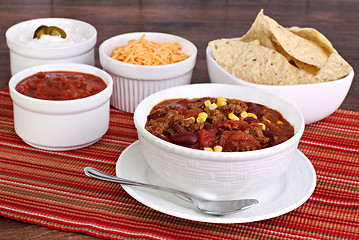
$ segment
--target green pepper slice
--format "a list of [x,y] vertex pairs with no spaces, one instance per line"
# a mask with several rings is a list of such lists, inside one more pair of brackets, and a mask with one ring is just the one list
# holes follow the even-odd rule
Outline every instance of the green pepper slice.
[[41,35],[45,34],[48,35],[55,36],[59,36],[62,38],[66,38],[66,32],[62,29],[58,27],[54,26],[50,26],[42,25],[35,30],[33,37],[34,38],[40,39]]
[[52,36],[61,36],[61,38],[66,38],[66,34],[64,30],[58,27],[54,26],[50,26],[46,28],[45,33]]
[[42,25],[40,26],[36,29],[34,33],[33,38],[37,38],[38,39],[40,38],[42,34],[45,34],[45,31],[47,27],[46,25]]

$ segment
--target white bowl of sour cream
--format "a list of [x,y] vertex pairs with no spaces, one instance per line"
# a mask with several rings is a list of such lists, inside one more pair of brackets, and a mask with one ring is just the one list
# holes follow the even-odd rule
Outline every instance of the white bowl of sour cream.
[[[22,22],[12,26],[6,32],[6,39],[10,52],[10,61],[11,73],[12,75],[26,68],[43,64],[60,63],[79,63],[91,65],[94,65],[94,49],[97,39],[97,31],[93,26],[85,22],[77,20],[64,18],[40,18]],[[39,38],[33,38],[35,30],[41,25],[58,27],[62,29],[67,33],[65,39],[60,36],[43,35]]]

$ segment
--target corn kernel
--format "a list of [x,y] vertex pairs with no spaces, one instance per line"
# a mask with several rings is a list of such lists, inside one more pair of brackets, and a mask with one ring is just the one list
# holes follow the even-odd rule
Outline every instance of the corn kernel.
[[242,111],[240,115],[243,119],[247,117],[248,115],[246,111]]
[[206,120],[208,116],[209,115],[205,112],[202,112],[198,114],[197,121],[198,123],[202,123],[206,122]]
[[213,110],[217,108],[217,104],[215,103],[214,103],[210,105],[209,108],[211,110]]
[[266,130],[266,125],[263,123],[257,123],[261,126],[262,130]]
[[213,149],[209,147],[204,147],[205,148],[202,150],[207,151],[213,152]]
[[217,106],[221,107],[222,106],[227,105],[227,102],[225,101],[218,101],[217,104]]
[[252,113],[247,113],[248,116],[246,117],[252,117],[256,119],[258,119],[256,115]]
[[185,119],[186,120],[192,120],[192,122],[195,122],[195,118],[194,117],[190,117]]
[[235,114],[231,113],[228,115],[228,118],[231,120],[239,120],[239,119]]
[[209,115],[205,112],[202,112],[198,114],[198,117],[202,117],[207,118],[208,116]]
[[283,124],[283,122],[279,120],[277,120],[276,124],[281,125]]
[[214,152],[222,152],[223,148],[222,146],[218,145],[213,148]]
[[271,121],[267,119],[264,118],[263,120],[268,122],[271,123]]
[[249,134],[249,129],[248,128],[244,130],[244,133]]
[[218,97],[217,100],[217,106],[220,106],[218,107],[223,106],[227,104],[227,99],[223,97]]
[[205,107],[208,107],[212,104],[210,100],[206,100],[204,103]]
[[198,116],[200,117],[197,117],[196,121],[199,123],[204,123],[206,120],[206,118],[202,116]]

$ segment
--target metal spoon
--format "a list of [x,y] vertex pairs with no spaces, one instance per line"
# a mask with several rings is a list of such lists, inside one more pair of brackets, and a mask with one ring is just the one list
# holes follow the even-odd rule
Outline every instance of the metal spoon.
[[105,173],[99,170],[92,167],[85,167],[84,171],[87,176],[101,180],[119,183],[122,184],[134,186],[145,187],[168,192],[181,196],[189,200],[197,206],[198,210],[204,213],[218,216],[230,214],[239,211],[247,209],[259,203],[259,201],[255,199],[246,199],[223,201],[216,201],[206,200],[201,198],[182,191],[160,186],[150,184],[142,183],[130,180],[116,177]]

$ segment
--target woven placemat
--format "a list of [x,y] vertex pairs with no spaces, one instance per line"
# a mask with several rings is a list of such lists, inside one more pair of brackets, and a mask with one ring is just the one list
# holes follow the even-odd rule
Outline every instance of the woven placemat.
[[84,166],[92,166],[111,174],[115,174],[115,166],[118,158],[125,148],[137,140],[137,133],[133,123],[133,115],[111,108],[110,128],[104,137],[94,145],[79,150],[60,152],[41,150],[28,146],[14,133],[12,105],[8,88],[4,88],[0,93],[0,214],[4,217],[66,231],[83,233],[104,238],[122,239],[124,238],[157,239],[230,239],[234,238],[249,239],[358,239],[359,235],[359,113],[340,109],[322,121],[307,126],[298,148],[311,160],[317,174],[317,186],[311,197],[300,207],[286,214],[263,221],[241,224],[218,224],[197,222],[167,215],[152,209],[138,202],[125,192],[119,184],[99,181],[91,181],[83,172]]

